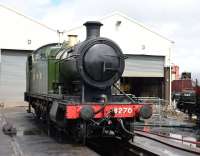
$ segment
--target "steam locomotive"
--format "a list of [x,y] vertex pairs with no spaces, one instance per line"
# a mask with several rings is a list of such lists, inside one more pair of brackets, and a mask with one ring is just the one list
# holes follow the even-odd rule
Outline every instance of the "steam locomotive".
[[[80,43],[74,42],[76,40],[76,36],[69,36],[69,42],[61,44],[57,43],[48,44],[36,50],[29,56],[28,56],[26,68],[27,78],[27,86],[25,94],[25,99],[29,104],[29,112],[33,109],[38,119],[44,120],[47,124],[48,134],[52,134],[55,126],[61,131],[66,132],[75,138],[79,142],[85,143],[86,139],[92,137],[105,137],[110,136],[119,137],[125,140],[127,140],[133,137],[132,124],[135,118],[140,117],[146,119],[151,117],[152,113],[151,106],[145,104],[137,101],[133,98],[123,92],[116,84],[122,75],[125,67],[125,58],[119,46],[114,42],[107,38],[100,37],[100,28],[102,24],[96,21],[85,22],[86,30],[86,40]],[[113,95],[112,88],[114,88],[121,93]]]
[[180,94],[177,101],[177,108],[181,111],[188,114],[189,117],[192,117],[193,114],[197,116],[198,120],[200,120],[200,88],[198,87],[194,87],[193,89],[187,90],[183,90]]
[[[197,84],[197,81],[195,85],[191,78],[191,76],[188,77],[190,78],[181,78],[181,80],[174,80],[172,83],[172,93],[173,91],[172,100],[176,100],[176,105],[179,110],[185,113],[187,113],[190,118],[193,116],[191,115],[196,115],[198,119],[197,121],[199,121],[200,119],[200,88]],[[181,74],[184,75],[185,73]]]

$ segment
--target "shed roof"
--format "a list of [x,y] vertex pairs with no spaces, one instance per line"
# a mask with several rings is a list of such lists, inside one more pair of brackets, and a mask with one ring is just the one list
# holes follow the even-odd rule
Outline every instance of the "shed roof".
[[2,3],[0,3],[0,7],[11,12],[16,14],[22,17],[27,20],[37,24],[52,31],[57,32],[57,30],[46,25],[33,18],[26,15],[22,13],[17,10],[7,6],[8,5],[6,5]]
[[[112,17],[117,15],[118,16],[130,21],[130,22],[134,23],[147,30],[148,31],[149,31],[162,38],[172,43],[174,43],[174,41],[169,39],[168,38],[164,36],[149,28],[140,22],[130,17],[123,13],[117,11],[113,12],[102,17],[96,19],[100,21],[103,20],[110,18],[112,18]],[[69,32],[74,31],[83,27],[83,25],[78,25],[80,26],[73,27],[65,31],[65,32]]]

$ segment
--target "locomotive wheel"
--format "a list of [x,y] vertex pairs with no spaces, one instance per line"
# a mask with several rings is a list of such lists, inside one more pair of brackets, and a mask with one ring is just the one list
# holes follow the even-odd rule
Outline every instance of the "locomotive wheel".
[[48,136],[51,136],[49,137],[54,136],[55,136],[56,129],[55,128],[50,120],[48,120],[47,125],[47,132]]
[[75,142],[85,145],[86,144],[87,130],[87,123],[85,122],[80,122],[82,123],[77,123],[76,129],[74,134],[74,138]]
[[36,119],[38,119],[38,121],[41,117],[41,112],[39,108],[35,108],[34,111],[35,111]]
[[58,127],[56,129],[56,139],[59,143],[63,143],[64,139],[63,141],[63,132],[62,128]]

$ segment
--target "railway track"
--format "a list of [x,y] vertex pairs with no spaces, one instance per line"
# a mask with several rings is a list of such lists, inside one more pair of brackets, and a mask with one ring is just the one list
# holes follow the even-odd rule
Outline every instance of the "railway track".
[[[143,130],[135,130],[135,134],[139,137],[144,137],[144,138],[153,140],[161,144],[165,145],[169,147],[171,147],[171,149],[177,150],[181,150],[183,152],[187,152],[191,154],[198,155],[200,155],[200,149],[198,148],[197,148],[191,147],[191,144],[196,145],[198,147],[199,147],[200,143],[199,141],[191,141],[187,140],[179,139],[172,137],[168,136],[155,133],[142,131]],[[189,143],[190,145],[190,146],[183,144],[184,143]]]
[[196,151],[192,150],[193,149],[187,150],[190,149],[186,146],[181,145],[182,149],[176,142],[176,147],[174,144],[172,147],[172,143],[169,139],[168,141],[170,141],[168,143],[161,141],[156,140],[152,140],[147,137],[141,136],[136,136],[134,142],[124,142],[121,140],[117,138],[113,138],[95,139],[91,139],[87,141],[87,146],[99,154],[103,156],[198,156],[200,152]]
[[157,156],[159,155],[153,152],[149,149],[145,149],[140,147],[139,145],[133,144],[129,142],[126,142],[126,143],[121,140],[117,138],[106,138],[102,139],[89,139],[87,142],[87,146],[98,153],[103,156]]
[[[159,155],[166,156],[193,156],[200,155],[193,152],[184,150],[168,144],[173,142],[166,138],[164,139],[160,136],[156,136],[152,134],[137,134],[134,139],[134,142],[124,142],[118,138],[102,138],[88,139],[86,146],[87,147],[76,144],[66,136],[62,134],[62,138],[64,138],[63,142],[60,144],[56,136],[52,137],[48,137],[45,128],[45,123],[35,121],[34,116],[26,113],[24,108],[17,108],[13,109],[6,109],[4,118],[0,112],[0,123],[2,123],[5,117],[17,128],[17,134],[12,138],[7,137],[0,133],[0,139],[5,141],[1,141],[0,147],[5,146],[6,142],[11,142],[12,148],[11,153],[14,153],[16,155],[34,155],[36,151],[38,155],[39,155],[47,151],[46,155],[50,154],[54,155],[56,153],[73,156],[74,155],[83,155],[84,153],[88,153],[84,155],[91,155],[114,156],[155,156]],[[186,146],[181,145],[182,149]],[[177,142],[173,143],[177,146]],[[76,150],[76,154],[72,153]],[[3,151],[0,151],[1,156]],[[151,136],[154,139],[150,139]],[[40,148],[40,151],[36,150]]]

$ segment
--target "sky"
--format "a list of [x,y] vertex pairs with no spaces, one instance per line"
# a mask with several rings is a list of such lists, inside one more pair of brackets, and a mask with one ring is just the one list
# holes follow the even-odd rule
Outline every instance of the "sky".
[[119,11],[136,20],[142,23],[146,26],[155,31],[175,42],[172,52],[172,59],[175,64],[179,65],[181,71],[190,71],[199,77],[200,73],[199,67],[200,63],[200,10],[199,8],[200,4],[200,0],[0,0],[0,2],[17,10],[55,29],[59,29],[61,31],[72,27],[84,22],[89,19],[99,18],[115,11]]

